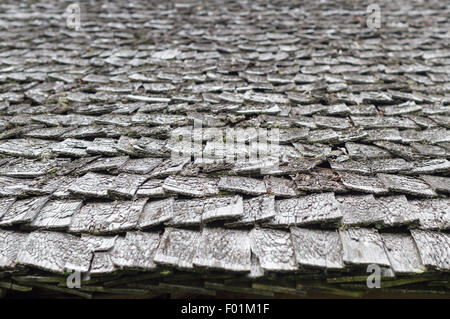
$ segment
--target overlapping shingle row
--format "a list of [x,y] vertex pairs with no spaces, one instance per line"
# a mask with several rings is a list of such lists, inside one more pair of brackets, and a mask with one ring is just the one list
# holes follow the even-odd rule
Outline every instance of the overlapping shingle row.
[[[10,277],[9,271],[61,271],[74,269],[94,275],[121,275],[130,269],[156,273],[162,266],[194,271],[192,277],[215,270],[270,281],[272,272],[294,275],[281,286],[257,281],[255,286],[296,293],[303,284],[291,284],[314,267],[322,273],[356,274],[361,265],[379,264],[387,276],[404,276],[417,280],[420,272],[439,274],[449,271],[450,113],[449,5],[439,1],[419,3],[381,1],[381,28],[372,28],[366,23],[368,3],[292,1],[239,3],[194,0],[186,3],[107,2],[79,1],[81,30],[71,29],[66,20],[66,4],[49,1],[20,6],[12,0],[0,3],[0,247],[0,276]],[[257,142],[260,130],[271,131],[277,129],[279,135],[266,137],[270,144],[279,143],[278,151],[267,158],[270,164],[276,159],[278,166],[267,167],[267,159],[252,156],[265,151]],[[191,290],[208,294],[229,287],[225,282],[209,281]],[[145,287],[175,288],[173,283],[156,280]],[[231,138],[241,142],[231,151],[225,142]],[[195,143],[181,139],[193,132]],[[191,155],[177,159],[172,155],[187,152]],[[255,291],[244,287],[235,288],[242,292]],[[201,135],[194,130],[201,123]]]

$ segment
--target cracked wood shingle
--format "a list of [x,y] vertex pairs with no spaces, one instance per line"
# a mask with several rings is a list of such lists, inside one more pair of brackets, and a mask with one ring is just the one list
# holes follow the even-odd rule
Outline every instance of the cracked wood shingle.
[[424,267],[416,245],[413,239],[409,234],[383,233],[381,235],[386,248],[386,252],[393,270],[395,273],[400,274],[421,273],[425,271],[425,267]]
[[244,214],[244,207],[243,200],[241,196],[237,195],[238,196],[230,196],[216,197],[205,199],[203,212],[202,217],[202,222],[207,223],[219,220],[232,220],[241,218]]
[[160,241],[160,233],[156,232],[127,232],[124,238],[118,238],[111,253],[111,259],[114,264],[115,265],[122,268],[129,268],[150,270],[156,268],[156,265],[153,260]]
[[418,248],[421,259],[424,265],[431,268],[446,271],[450,271],[450,237],[448,234],[431,231],[411,230],[411,234]]
[[28,235],[27,233],[5,230],[0,230],[0,268],[13,268],[16,264],[17,255],[21,250],[27,239]]
[[121,232],[135,228],[137,225],[147,199],[140,199],[133,201],[103,202],[93,202],[85,204],[73,217],[69,229],[72,232],[104,233]]
[[244,177],[225,176],[220,178],[218,186],[220,190],[234,192],[238,192],[251,195],[261,195],[267,192],[265,184],[262,180]]
[[302,196],[294,198],[279,200],[275,201],[275,215],[272,219],[268,221],[267,225],[280,227],[283,226],[300,225],[323,224],[333,223],[339,221],[343,216],[342,211],[339,204],[336,200],[333,193],[320,193],[318,194],[314,194]]
[[275,197],[271,195],[261,195],[263,196],[256,197],[249,199],[244,200],[243,205],[243,214],[238,220],[225,224],[225,226],[234,227],[252,225],[256,223],[263,222],[275,216]]
[[0,222],[0,226],[10,226],[16,224],[21,224],[30,222],[38,215],[42,208],[49,199],[49,197],[32,197],[34,198],[19,200],[12,204],[3,216],[1,216]]
[[381,237],[377,231],[364,228],[350,228],[343,230],[339,230],[340,235],[343,247],[343,260],[345,264],[358,265],[364,265],[377,264],[381,266],[390,266],[390,263],[386,254],[384,245]]
[[297,270],[293,245],[290,232],[280,230],[255,228],[250,232],[251,244],[251,250],[259,260],[262,269],[268,271],[293,271]]
[[344,225],[363,226],[373,225],[380,224],[384,221],[384,215],[379,203],[375,199],[373,195],[357,195],[353,196],[346,196],[338,197],[337,200],[341,205],[340,209],[342,210],[343,215],[342,222]]
[[64,273],[67,267],[75,271],[73,267],[76,263],[78,269],[85,271],[89,269],[91,254],[90,250],[83,247],[79,238],[68,234],[55,232],[43,231],[39,230],[31,233],[17,256],[17,261],[23,264],[28,265],[33,267],[58,273]]
[[345,187],[352,190],[368,193],[377,194],[384,194],[388,192],[388,188],[385,185],[379,178],[375,177],[356,174],[344,172],[338,172],[341,180]]
[[430,186],[421,180],[411,177],[398,175],[386,174],[379,173],[381,174],[376,174],[383,183],[390,191],[394,191],[409,194],[428,197],[433,197],[438,195],[432,190]]
[[147,202],[145,206],[139,219],[138,226],[139,229],[143,229],[148,228],[162,224],[172,219],[174,212],[173,208],[174,204],[174,198],[170,198],[157,201],[151,201]]
[[217,181],[213,179],[205,178],[187,177],[171,176],[166,178],[162,186],[165,191],[169,193],[174,193],[192,197],[205,197],[217,195],[219,193],[219,189],[217,185]]
[[193,260],[193,265],[200,267],[206,267],[210,269],[223,269],[231,271],[241,271],[245,272],[250,271],[250,244],[249,231],[245,230],[235,230],[219,228],[204,228],[201,235],[197,252]]
[[52,200],[47,202],[40,211],[30,224],[30,226],[34,228],[49,229],[64,229],[68,228],[71,222],[72,217],[75,213],[79,211],[83,204],[83,201],[79,200]]
[[201,234],[199,231],[166,227],[164,233],[161,238],[160,243],[154,257],[154,262],[161,264],[175,266],[182,269],[192,269],[194,265],[193,260],[199,245]]
[[194,199],[190,200],[177,200],[174,202],[173,209],[174,213],[172,219],[165,223],[166,225],[171,226],[197,226],[201,224],[202,216],[205,203],[203,199]]
[[450,229],[450,214],[449,210],[450,204],[450,199],[446,198],[434,198],[436,199],[410,200],[409,203],[412,207],[415,214],[415,217],[419,220],[420,228],[430,230],[446,230]]
[[344,264],[342,258],[342,244],[339,234],[335,231],[305,229],[305,228],[292,227],[290,230],[294,249],[296,262],[300,265],[328,269],[344,269]]

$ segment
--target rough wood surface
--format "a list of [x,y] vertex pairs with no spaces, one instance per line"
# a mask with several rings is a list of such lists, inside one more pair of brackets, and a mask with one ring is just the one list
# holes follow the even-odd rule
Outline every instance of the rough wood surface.
[[382,182],[378,178],[374,177],[344,172],[338,172],[343,184],[348,188],[352,190],[368,193],[379,194],[384,194],[388,192],[388,190]]
[[243,177],[225,176],[220,179],[218,186],[220,190],[227,191],[242,193],[252,195],[260,195],[266,193],[266,187],[263,181],[251,178]]
[[249,199],[244,200],[243,207],[243,216],[234,222],[226,223],[225,226],[232,227],[244,226],[249,225],[253,225],[259,222],[263,222],[275,216],[275,196],[271,195],[261,195],[263,196],[256,197]]
[[200,240],[197,252],[193,261],[194,265],[204,267],[215,269],[223,269],[231,271],[250,271],[250,243],[249,232],[245,230],[237,230],[218,228],[204,228]]
[[173,207],[174,213],[173,218],[166,223],[166,225],[173,226],[195,226],[200,224],[201,222],[204,206],[204,199],[194,199],[192,200],[176,200]]
[[421,273],[426,269],[423,265],[416,245],[413,239],[410,235],[406,234],[385,233],[381,234],[391,266],[394,272],[398,274]]
[[0,219],[0,226],[10,226],[10,225],[27,223],[31,222],[40,211],[45,204],[49,199],[49,197],[36,197],[28,199],[20,200],[13,203],[6,212]]
[[215,197],[205,200],[203,213],[202,216],[202,222],[207,223],[219,220],[230,220],[237,219],[243,216],[244,212],[243,200],[241,196],[231,196]]
[[175,193],[187,196],[196,197],[204,197],[216,195],[219,193],[219,189],[217,187],[217,181],[212,179],[205,178],[185,177],[173,177],[171,176],[166,179],[162,185],[163,189],[167,192]]
[[133,229],[137,226],[138,221],[147,199],[140,199],[135,201],[103,202],[98,202],[88,203],[82,207],[80,211],[73,216],[72,221],[70,225],[69,230],[73,232],[106,233],[117,232]]
[[384,215],[379,204],[372,195],[357,195],[353,196],[348,196],[336,197],[337,201],[341,203],[341,209],[343,214],[342,223],[346,225],[360,226],[365,225],[375,225],[379,223],[382,223],[384,219]]
[[278,200],[275,203],[275,209],[276,213],[273,219],[268,222],[268,225],[275,226],[305,225],[312,224],[328,223],[337,221],[341,219],[343,215],[339,204],[336,200],[333,193],[322,193],[318,194],[313,194],[290,199]]
[[416,195],[420,196],[433,197],[437,195],[431,188],[430,186],[421,180],[415,178],[404,176],[388,174],[381,174],[376,174],[386,186],[389,190],[409,194]]
[[296,261],[299,265],[330,269],[341,269],[345,267],[342,259],[342,243],[339,235],[336,231],[316,230],[295,227],[291,227],[291,233]]
[[156,265],[153,260],[160,241],[160,232],[127,232],[125,238],[121,238],[117,241],[111,254],[111,260],[116,266],[124,268],[124,267],[129,268],[143,269],[147,270],[154,269]]
[[386,226],[392,227],[414,223],[418,220],[418,216],[416,208],[410,203],[404,195],[399,195],[397,196],[391,196],[381,197],[377,198],[377,203],[381,206],[381,210],[383,214],[383,224]]
[[172,228],[166,228],[164,233],[160,241],[160,243],[155,255],[154,260],[157,263],[175,266],[180,268],[193,269],[193,259],[198,249],[201,233],[197,231]]
[[35,218],[31,223],[31,226],[36,228],[51,229],[57,229],[68,228],[71,222],[71,219],[74,214],[79,211],[83,203],[81,200],[53,200],[46,203]]
[[[80,250],[80,239],[74,236],[62,233],[43,231],[36,231],[29,235],[22,249],[18,254],[17,261],[23,264],[28,265],[53,272],[62,273],[65,271],[67,262],[71,256],[79,260],[82,270],[87,271],[89,268],[91,258],[91,254],[89,250]],[[68,267],[73,269],[71,266]]]
[[444,271],[450,271],[450,235],[445,233],[441,233],[432,231],[412,230],[411,229],[411,233],[418,248],[420,256],[422,261],[425,266]]
[[23,247],[28,236],[28,234],[14,231],[0,230],[0,268],[13,268],[16,264],[17,256],[19,252]]
[[250,232],[251,242],[251,249],[258,259],[259,259],[262,269],[269,271],[293,271],[297,269],[295,261],[294,249],[292,244],[290,232],[280,230],[255,228]]
[[450,198],[437,198],[435,199],[417,200],[413,200],[409,201],[410,205],[414,208],[415,217],[419,219],[420,226],[422,229],[433,230],[445,230],[450,229]]
[[384,266],[390,266],[390,263],[386,254],[382,239],[378,232],[374,230],[363,228],[351,228],[344,230],[340,230],[339,232],[343,246],[343,260],[346,264],[363,265],[376,264]]
[[165,200],[154,201],[150,201],[145,205],[142,213],[139,220],[138,224],[138,228],[142,229],[151,227],[159,225],[164,223],[168,221],[172,218],[174,213],[173,208],[174,202],[174,198],[163,199]]

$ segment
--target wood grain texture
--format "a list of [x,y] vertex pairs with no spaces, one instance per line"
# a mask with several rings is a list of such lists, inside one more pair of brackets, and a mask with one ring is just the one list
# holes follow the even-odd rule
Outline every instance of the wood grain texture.
[[280,230],[255,228],[250,232],[251,244],[251,250],[259,260],[262,269],[269,271],[293,271],[297,269],[294,252],[293,244],[292,244],[290,232]]
[[444,271],[450,271],[450,235],[445,233],[441,233],[433,231],[411,230],[411,234],[418,248],[420,256],[424,265],[433,269]]
[[245,177],[225,176],[220,179],[218,186],[220,190],[227,191],[242,193],[252,195],[261,195],[267,192],[266,187],[264,182],[260,180],[251,178]]
[[30,225],[35,228],[48,229],[61,229],[68,228],[71,222],[72,216],[82,207],[83,201],[79,200],[51,200],[45,204],[38,214],[31,223]]
[[217,185],[217,181],[213,179],[205,178],[187,177],[171,176],[166,178],[162,186],[166,192],[175,193],[187,196],[194,197],[204,197],[217,195],[219,192]]
[[346,225],[360,226],[367,225],[375,225],[379,223],[382,223],[384,219],[384,215],[379,204],[371,194],[369,195],[360,195],[348,196],[336,197],[337,201],[340,203],[342,212],[343,214],[342,223]]
[[23,247],[18,254],[17,261],[25,265],[58,273],[62,273],[67,269],[66,264],[70,258],[69,268],[74,270],[75,260],[77,265],[76,270],[86,271],[89,269],[91,258],[91,253],[89,249],[83,247],[79,238],[68,234],[45,231],[38,231],[30,233]]
[[362,265],[377,264],[383,266],[390,266],[390,263],[385,251],[384,245],[381,237],[377,231],[364,228],[351,228],[344,230],[339,230],[339,232],[343,246],[343,260],[345,264]]
[[417,247],[412,237],[408,234],[384,233],[381,235],[386,248],[386,252],[393,270],[396,274],[403,274],[420,273],[426,270],[422,262]]
[[339,204],[336,200],[333,193],[321,193],[317,194],[313,194],[290,199],[278,200],[275,203],[275,207],[276,215],[267,224],[271,226],[279,226],[302,225],[326,223],[334,222],[340,220],[343,216]]
[[428,230],[445,230],[450,229],[450,198],[438,198],[434,199],[413,200],[409,201],[410,205],[414,208],[415,215],[419,220],[420,228]]
[[396,175],[379,173],[377,175],[383,183],[389,190],[408,194],[429,197],[433,197],[437,195],[429,185],[422,181],[422,180],[407,176]]
[[198,249],[193,261],[195,266],[217,269],[223,269],[231,271],[250,271],[251,266],[250,265],[250,243],[249,232],[245,230],[237,230],[218,228],[204,228],[202,232]]
[[388,192],[387,188],[377,177],[367,176],[356,174],[344,172],[338,172],[342,182],[346,188],[347,187],[349,189],[362,192],[376,194],[384,194]]
[[69,229],[70,231],[75,232],[102,233],[120,232],[136,228],[138,221],[147,199],[141,199],[134,201],[104,202],[94,202],[85,204],[78,213],[73,216]]
[[205,199],[203,212],[202,217],[202,222],[207,223],[219,220],[230,220],[237,219],[243,216],[244,214],[243,200],[242,197],[238,195],[239,196],[228,196],[216,197]]
[[294,249],[296,262],[300,265],[329,269],[343,269],[344,265],[342,257],[342,243],[339,235],[337,231],[316,230],[294,227],[290,229]]
[[399,195],[397,196],[391,196],[379,197],[376,199],[377,203],[381,206],[381,210],[383,214],[383,225],[388,227],[392,227],[404,225],[409,224],[416,222],[419,218],[418,217],[416,208],[410,203],[404,195]]
[[40,211],[45,204],[49,199],[49,197],[34,197],[29,199],[19,200],[13,203],[6,212],[0,219],[0,226],[10,226],[16,224],[20,224],[27,223],[31,222]]
[[264,195],[252,198],[244,200],[243,205],[243,216],[234,222],[226,223],[225,226],[230,227],[235,227],[253,225],[256,223],[263,222],[275,216],[275,196],[271,195]]
[[22,248],[26,241],[28,234],[26,233],[18,232],[14,231],[0,230],[0,268],[13,268],[16,264],[17,255]]
[[114,247],[111,253],[111,259],[114,264],[115,265],[122,268],[129,268],[149,270],[154,269],[156,266],[153,259],[159,244],[161,236],[159,232],[127,232],[125,238],[119,238]]
[[157,263],[174,266],[183,269],[193,269],[193,260],[199,245],[201,234],[199,231],[171,228],[170,227],[165,229],[165,231],[160,241],[160,244],[155,254],[154,261]]
[[173,207],[174,211],[173,218],[166,223],[166,225],[171,226],[198,226],[201,222],[204,206],[204,199],[194,199],[192,200],[176,200]]
[[159,225],[164,223],[172,219],[174,213],[173,209],[174,203],[174,198],[170,198],[162,200],[156,201],[151,201],[147,202],[140,217],[138,224],[138,228],[141,229],[147,228]]

